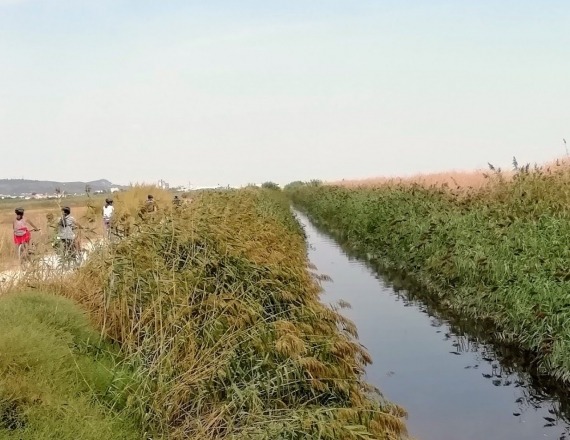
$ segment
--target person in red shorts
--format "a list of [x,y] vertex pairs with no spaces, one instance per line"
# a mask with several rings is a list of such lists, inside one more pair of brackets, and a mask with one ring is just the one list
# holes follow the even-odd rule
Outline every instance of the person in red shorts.
[[30,221],[24,219],[24,209],[22,208],[15,209],[16,218],[13,223],[14,242],[16,246],[24,245],[26,251],[31,239],[31,231],[38,231],[38,228]]

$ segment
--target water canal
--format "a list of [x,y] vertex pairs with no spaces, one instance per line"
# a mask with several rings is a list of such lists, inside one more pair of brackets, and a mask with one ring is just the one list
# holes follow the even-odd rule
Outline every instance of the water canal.
[[351,255],[333,239],[313,226],[306,216],[296,213],[308,236],[310,258],[319,273],[332,277],[332,282],[324,282],[323,302],[335,303],[342,299],[350,303],[352,307],[342,312],[357,324],[360,341],[369,351],[374,361],[367,369],[367,380],[379,388],[387,398],[405,407],[409,414],[407,423],[411,436],[421,440],[503,440],[570,439],[570,424],[566,415],[570,395],[568,391],[555,388],[529,372],[533,370],[515,353],[505,348],[484,343],[485,338],[467,330],[419,300],[411,298],[411,293],[404,289],[396,288],[387,278],[380,275],[364,261]]

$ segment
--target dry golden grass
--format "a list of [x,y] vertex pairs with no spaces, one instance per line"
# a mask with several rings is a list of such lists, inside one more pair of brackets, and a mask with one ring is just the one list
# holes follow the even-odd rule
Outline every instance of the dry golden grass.
[[[435,173],[422,174],[420,173],[412,176],[395,178],[381,177],[376,177],[361,179],[344,179],[340,181],[327,182],[327,184],[346,187],[374,187],[388,185],[408,185],[419,184],[426,187],[435,186],[447,186],[453,188],[482,188],[488,181],[488,176],[494,171],[487,169],[481,169],[470,171],[451,171]],[[562,167],[566,167],[570,165],[570,158],[562,158],[555,161],[549,162],[541,166],[542,169],[553,171]],[[508,181],[513,177],[515,171],[509,170],[501,170],[501,176]]]
[[442,185],[477,188],[483,186],[487,179],[483,176],[486,172],[481,170],[466,172],[456,171],[426,174],[419,174],[407,177],[396,178],[376,177],[363,179],[347,180],[328,182],[329,184],[347,187],[374,187],[378,186],[399,184],[403,185],[420,184],[424,186],[442,186]]

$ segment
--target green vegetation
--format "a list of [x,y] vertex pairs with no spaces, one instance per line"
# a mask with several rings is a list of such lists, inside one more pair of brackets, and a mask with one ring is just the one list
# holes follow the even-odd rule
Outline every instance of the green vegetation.
[[146,189],[138,188],[122,195],[117,221],[128,223],[128,236],[109,249],[103,249],[71,279],[40,284],[53,292],[73,298],[86,309],[105,335],[119,345],[126,363],[139,379],[139,386],[130,393],[127,408],[141,419],[146,430],[156,433],[155,438],[182,439],[323,439],[401,439],[405,434],[402,409],[386,401],[362,380],[364,368],[370,361],[368,354],[355,339],[356,329],[351,322],[319,300],[321,289],[316,276],[309,271],[306,247],[301,229],[289,210],[288,202],[281,192],[264,189],[209,191],[196,194],[192,202],[177,209],[172,208],[170,195],[153,191],[160,209],[155,213],[139,212],[139,202]]
[[276,183],[270,181],[266,182],[265,182],[260,186],[265,189],[276,190],[280,190],[280,186]]
[[489,322],[496,330],[496,337],[532,352],[541,371],[564,381],[570,381],[570,170],[564,167],[552,171],[526,168],[517,170],[512,180],[507,181],[498,173],[492,173],[486,186],[480,189],[427,188],[417,185],[387,185],[374,188],[349,189],[322,185],[295,185],[286,190],[296,205],[306,211],[315,221],[383,267],[405,272],[419,283],[431,298],[465,317]]
[[22,293],[0,297],[0,439],[26,440],[125,439],[140,440],[143,436],[123,410],[128,387],[133,380],[126,371],[118,368],[116,356],[110,346],[101,342],[98,333],[90,326],[86,317],[70,300],[53,296],[34,293]]

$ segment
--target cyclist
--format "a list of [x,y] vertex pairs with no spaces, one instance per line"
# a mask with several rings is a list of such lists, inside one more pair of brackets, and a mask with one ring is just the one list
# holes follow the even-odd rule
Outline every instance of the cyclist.
[[64,207],[62,210],[62,215],[58,223],[58,238],[63,246],[64,252],[68,255],[77,255],[79,250],[79,245],[75,231],[77,228],[82,229],[82,228],[71,215],[71,211],[69,207]]
[[108,198],[105,201],[105,205],[103,208],[103,218],[104,226],[106,237],[110,237],[110,232],[111,222],[114,210],[113,201],[112,199]]
[[[20,250],[25,252],[19,254],[20,256],[25,255],[28,246],[31,240],[31,231],[37,231],[39,230],[31,221],[24,219],[24,209],[22,208],[15,209],[16,218],[13,223],[14,242],[17,247],[23,246]],[[31,230],[27,227],[30,226]]]

